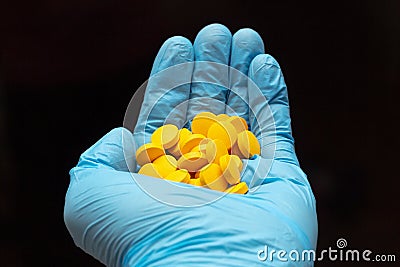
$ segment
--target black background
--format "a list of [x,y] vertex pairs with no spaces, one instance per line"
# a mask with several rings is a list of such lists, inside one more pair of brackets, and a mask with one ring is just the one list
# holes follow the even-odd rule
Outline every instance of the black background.
[[[133,93],[148,77],[154,57],[164,40],[171,36],[182,35],[193,41],[198,31],[209,23],[218,22],[227,26],[233,33],[244,27],[251,27],[260,33],[266,45],[266,50],[276,58],[282,67],[288,87],[297,153],[303,169],[307,173],[317,200],[319,227],[318,250],[335,247],[337,238],[344,237],[352,249],[371,249],[374,253],[396,254],[399,261],[399,211],[398,136],[397,127],[400,115],[397,107],[400,85],[400,1],[322,1],[314,2],[292,1],[208,1],[193,2],[185,1],[143,2],[127,1],[55,0],[2,2],[0,9],[1,34],[0,103],[0,157],[1,161],[0,204],[0,266],[102,266],[98,262],[75,246],[63,222],[64,197],[69,181],[68,170],[75,165],[81,153],[111,129],[122,125],[123,115]],[[355,266],[355,263],[323,261],[315,266]],[[387,264],[361,262],[360,266],[384,266]]]

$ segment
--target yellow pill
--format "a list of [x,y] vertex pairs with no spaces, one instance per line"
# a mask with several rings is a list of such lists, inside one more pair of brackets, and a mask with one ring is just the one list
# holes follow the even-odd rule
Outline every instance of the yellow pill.
[[219,121],[221,122],[216,122],[212,124],[208,131],[207,136],[208,138],[213,139],[219,139],[224,142],[227,149],[230,149],[236,141],[237,139],[237,134],[236,130],[232,124],[226,121]]
[[186,128],[183,128],[179,130],[179,142],[178,140],[179,150],[181,146],[192,134],[192,132]]
[[156,165],[158,171],[161,175],[164,178],[177,169],[177,161],[173,156],[169,155],[164,155],[159,157],[153,161],[153,164]]
[[246,121],[242,118],[238,116],[233,116],[227,119],[227,121],[231,123],[235,128],[237,133],[239,133],[248,129],[248,127]]
[[140,169],[138,173],[144,175],[150,176],[158,178],[163,178],[159,172],[157,168],[157,166],[152,163],[148,163],[144,165],[143,165]]
[[191,184],[197,186],[204,186],[204,184],[202,183],[200,178],[192,178],[191,180],[190,178],[189,184]]
[[216,116],[216,118],[218,121],[222,121],[226,120],[230,118],[227,114],[220,114]]
[[208,164],[208,162],[203,153],[199,152],[190,152],[185,154],[180,157],[177,163],[179,169],[185,169],[189,171],[190,172],[196,172],[200,170],[203,167]]
[[206,136],[209,128],[212,124],[213,123],[217,120],[216,115],[210,112],[202,112],[198,114],[193,118],[191,125],[192,132],[196,134],[201,134],[205,136]]
[[211,189],[221,191],[223,192],[228,186],[228,184],[222,174],[222,171],[219,165],[212,163],[204,167],[200,170],[200,176],[201,182],[207,186]]
[[180,150],[182,154],[185,154],[190,152],[194,147],[199,145],[200,141],[204,139],[205,137],[204,135],[200,134],[191,134],[190,136],[185,139],[181,144],[180,142]]
[[238,146],[237,142],[236,142],[231,149],[230,154],[233,155],[237,155],[240,159],[244,159],[247,158],[243,155],[242,154],[239,149]]
[[165,154],[165,152],[162,146],[158,144],[149,143],[141,146],[136,152],[136,157],[137,163],[141,166],[142,166],[153,161],[157,158]]
[[190,179],[190,175],[188,171],[183,169],[179,169],[181,170],[176,170],[165,177],[166,180],[175,181],[173,182],[189,183]]
[[183,128],[179,130],[179,141],[182,142],[188,138],[192,133],[190,130],[186,128]]
[[193,147],[190,152],[202,152],[200,150],[200,146],[199,145],[194,147]]
[[211,141],[213,139],[205,138],[201,140],[198,146],[194,147],[191,151],[192,152],[201,152],[205,154],[206,152],[206,147],[207,143]]
[[224,177],[229,184],[232,185],[236,184],[240,182],[240,171],[236,161],[231,158],[234,157],[238,157],[234,155],[235,156],[225,157],[220,159],[221,164],[220,165]]
[[151,137],[151,142],[156,144],[160,144],[162,146],[166,149],[173,147],[178,141],[179,139],[179,132],[178,128],[174,125],[170,124],[167,124],[160,127],[155,131],[153,133]]
[[241,117],[240,118],[241,120],[243,125],[244,125],[246,130],[248,130],[248,125],[245,119]]
[[206,153],[206,147],[208,143],[209,142],[213,139],[205,138],[202,140],[201,140],[198,147],[199,147],[199,151],[203,153]]
[[215,139],[208,142],[206,146],[206,152],[205,154],[207,159],[209,163],[214,163],[219,164],[220,157],[228,154],[228,151],[226,147],[224,142],[219,139]]
[[243,168],[243,164],[240,158],[236,155],[225,155],[221,157],[220,158],[219,164],[222,170],[225,170],[227,167],[229,162],[232,161],[234,162],[239,171],[240,172],[241,172]]
[[183,143],[184,140],[192,134],[187,128],[183,128],[179,130],[179,141],[172,147],[168,149],[168,152],[173,155],[177,160],[182,154],[180,150],[180,144]]
[[253,133],[247,130],[238,134],[237,145],[241,154],[246,158],[250,158],[256,154],[260,154],[260,145],[257,139]]
[[226,190],[224,191],[228,193],[244,194],[248,192],[248,187],[246,183],[245,182],[241,182],[231,187]]
[[175,144],[174,146],[169,149],[168,148],[168,152],[172,155],[177,159],[181,156],[181,155],[179,147],[179,143]]

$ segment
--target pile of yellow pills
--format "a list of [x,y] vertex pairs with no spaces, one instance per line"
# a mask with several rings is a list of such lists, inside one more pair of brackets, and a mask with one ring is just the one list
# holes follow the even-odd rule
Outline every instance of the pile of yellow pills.
[[167,124],[160,127],[151,135],[151,143],[144,144],[136,152],[137,163],[141,166],[138,173],[172,181],[190,184],[229,193],[244,194],[248,191],[247,183],[241,181],[241,172],[243,168],[242,159],[248,159],[260,153],[260,145],[255,135],[249,129],[245,120],[238,116],[229,116],[225,114],[216,115],[210,112],[201,112],[194,117],[191,124],[192,131],[186,128],[179,129],[175,125]]

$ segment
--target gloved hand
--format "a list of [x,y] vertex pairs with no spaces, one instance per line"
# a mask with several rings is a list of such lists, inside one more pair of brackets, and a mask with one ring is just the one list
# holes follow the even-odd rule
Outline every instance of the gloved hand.
[[[218,24],[212,24],[200,31],[193,45],[184,37],[172,37],[163,44],[155,60],[146,92],[134,134],[124,128],[114,129],[81,155],[78,165],[70,171],[71,180],[66,197],[64,215],[66,225],[76,245],[108,266],[313,266],[313,261],[292,261],[289,257],[290,251],[297,250],[301,257],[302,250],[316,249],[317,225],[315,201],[310,185],[300,167],[294,151],[294,142],[291,132],[287,91],[280,67],[273,57],[264,53],[264,44],[259,35],[251,29],[240,29],[233,37],[227,28]],[[150,133],[165,123],[166,118],[177,105],[181,107],[169,119],[179,127],[183,127],[189,119],[201,111],[211,111],[217,114],[234,112],[245,118],[262,145],[261,155],[245,161],[242,179],[251,189],[246,195],[227,194],[203,188],[170,182],[164,180],[132,173],[136,168],[134,148],[149,140]],[[189,63],[174,77],[163,75],[163,70],[183,63]],[[227,64],[250,77],[244,80],[241,75],[233,75]],[[279,255],[287,261],[277,259],[278,250],[286,250],[286,255]],[[168,90],[170,83],[182,84],[173,90]],[[206,97],[209,101],[200,101],[199,97]],[[271,250],[277,251],[270,257]],[[216,83],[201,82],[205,80]]]

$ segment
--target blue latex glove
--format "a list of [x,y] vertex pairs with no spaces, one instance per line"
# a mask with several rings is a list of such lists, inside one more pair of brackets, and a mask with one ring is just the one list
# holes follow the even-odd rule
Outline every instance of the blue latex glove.
[[[260,261],[265,255],[263,251],[267,245],[268,250],[302,251],[316,248],[317,226],[315,200],[306,176],[299,166],[294,149],[294,142],[291,132],[287,90],[279,65],[270,55],[264,54],[264,45],[259,35],[251,29],[242,29],[232,37],[228,29],[220,24],[212,24],[200,31],[193,45],[184,37],[172,37],[163,44],[156,58],[151,74],[154,78],[164,69],[181,63],[197,61],[208,61],[229,65],[248,75],[251,80],[239,79],[223,66],[217,67],[211,64],[194,64],[193,68],[184,68],[179,76],[150,79],[134,135],[125,128],[114,129],[81,155],[78,165],[70,171],[71,180],[66,197],[64,216],[66,225],[76,245],[103,263],[112,266],[313,266],[313,261],[279,261],[274,254],[272,260]],[[136,168],[134,147],[148,141],[149,134],[164,123],[165,118],[171,109],[185,102],[181,111],[171,116],[175,124],[181,127],[198,112],[208,110],[217,113],[231,113],[230,108],[246,119],[262,145],[262,154],[246,161],[241,177],[252,188],[247,195],[228,194],[188,185],[180,186],[158,179],[128,172]],[[199,83],[185,84],[168,93],[166,84],[173,79],[191,80],[204,75],[209,79],[218,81],[221,86]],[[256,98],[252,92],[254,85],[258,86],[267,101]],[[208,97],[219,100],[211,105],[194,99],[198,97]],[[144,191],[142,187],[151,188],[165,201],[161,201]],[[217,200],[195,207],[190,203],[200,203],[209,199]],[[189,203],[188,208],[173,203]],[[235,94],[223,86],[235,88]],[[156,100],[162,93],[166,93],[160,100]],[[216,104],[223,101],[227,106]],[[148,118],[143,114],[151,114]]]

